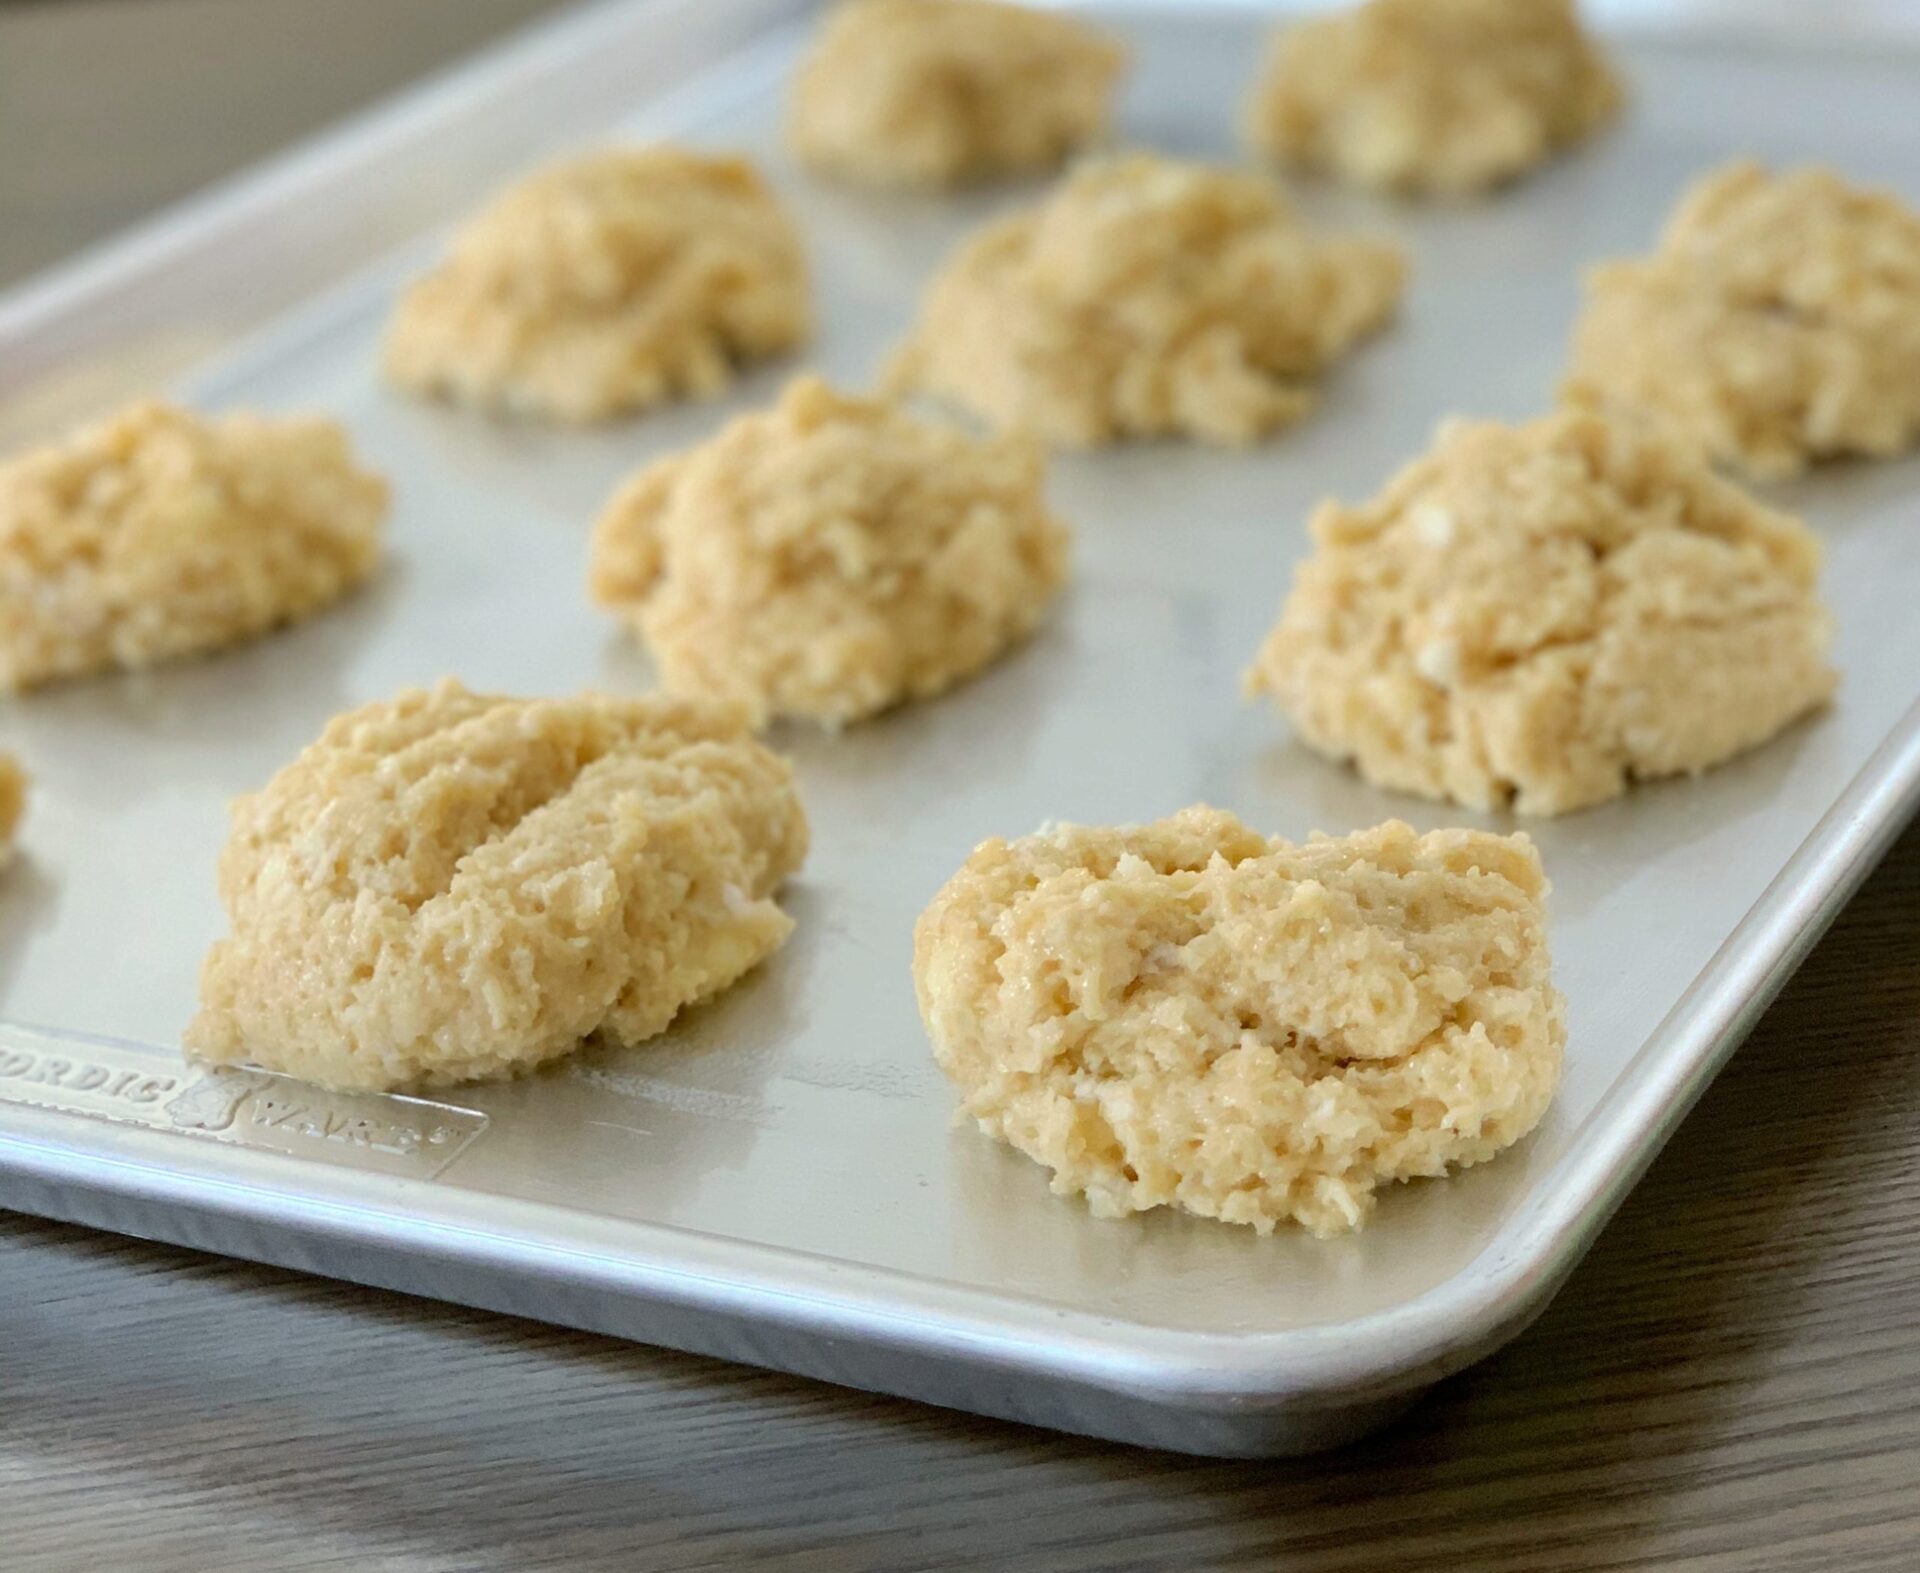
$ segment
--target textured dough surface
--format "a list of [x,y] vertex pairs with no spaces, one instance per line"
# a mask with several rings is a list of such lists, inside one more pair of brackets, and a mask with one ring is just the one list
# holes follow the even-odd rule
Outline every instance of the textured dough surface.
[[0,751],[0,867],[4,867],[13,858],[19,826],[24,816],[29,779],[25,771],[12,755]]
[[785,762],[754,742],[734,709],[657,697],[526,700],[482,696],[449,681],[342,715],[260,792],[237,800],[219,886],[233,932],[213,947],[202,969],[200,1011],[187,1032],[188,1051],[211,1062],[249,1061],[334,1088],[364,1090],[440,1085],[519,1072],[570,1052],[591,1035],[632,1045],[663,1031],[682,1008],[724,989],[783,943],[793,924],[771,898],[804,857],[808,830]]
[[817,168],[859,182],[881,186],[937,188],[1056,166],[1072,151],[1102,137],[1108,124],[1112,92],[1126,61],[1122,48],[1072,18],[990,0],[850,0],[833,10],[795,82],[788,135],[798,157]]
[[1611,66],[1582,32],[1573,0],[1369,0],[1352,10],[1287,25],[1277,36],[1263,74],[1245,111],[1249,141],[1266,157],[1376,188],[1439,194],[1462,194],[1510,181],[1595,131],[1616,115],[1623,93]]
[[736,364],[774,355],[801,343],[811,330],[808,280],[800,238],[760,175],[746,160],[658,147],[601,151],[560,163],[511,187],[468,223],[442,266],[406,290],[390,326],[385,347],[387,374],[403,388],[496,412],[586,423],[688,397],[711,396],[729,384]]
[[1831,621],[1817,594],[1820,542],[1800,521],[1762,506],[1652,428],[1584,413],[1565,413],[1521,425],[1448,423],[1433,448],[1361,508],[1324,503],[1311,521],[1315,544],[1248,679],[1249,691],[1271,693],[1309,744],[1349,759],[1373,782],[1484,808],[1505,803],[1532,815],[1569,811],[1619,795],[1633,779],[1699,772],[1765,740],[1829,697]]
[[693,452],[650,465],[620,489],[595,528],[591,589],[597,601],[629,619],[654,654],[664,685],[676,693],[741,702],[760,723],[775,715],[843,724],[908,699],[928,698],[978,670],[1032,631],[1067,575],[1068,534],[1046,507],[1042,453],[1016,438],[982,443],[873,401],[837,395],[815,378],[796,381],[772,411],[742,417]]
[[1887,193],[1849,185],[1828,169],[1805,167],[1779,174],[1745,161],[1706,176],[1685,194],[1652,256],[1603,264],[1590,273],[1564,396],[1572,403],[1633,408],[1660,421],[1716,458],[1764,476],[1793,475],[1819,459],[1852,455],[1888,457],[1920,442],[1920,212]]
[[1130,438],[1183,435],[1226,445],[1250,442],[1306,413],[1317,374],[1393,316],[1404,286],[1405,262],[1398,248],[1382,239],[1314,234],[1293,215],[1274,183],[1262,177],[1142,154],[1082,165],[1042,205],[990,224],[962,247],[930,285],[916,330],[894,365],[894,383],[940,396],[998,427],[1026,430],[1055,445],[1089,448]]
[[268,418],[244,413],[213,419],[157,402],[144,402],[63,442],[0,464],[0,693],[116,668],[134,669],[239,643],[322,609],[367,579],[379,563],[388,496],[384,481],[355,467],[343,431],[332,420]]
[[1554,1093],[1564,1044],[1563,1001],[1550,982],[1540,859],[1528,838],[1455,830],[1419,836],[1403,823],[1297,845],[1256,834],[1229,814],[1198,806],[1151,826],[1064,829],[982,844],[928,906],[917,926],[914,971],[922,1014],[942,1067],[963,1093],[962,1115],[1052,1169],[1057,1193],[1084,1193],[1095,1212],[1110,1217],[1166,1205],[1266,1231],[1290,1218],[1325,1236],[1362,1224],[1381,1185],[1487,1160],[1534,1128]]

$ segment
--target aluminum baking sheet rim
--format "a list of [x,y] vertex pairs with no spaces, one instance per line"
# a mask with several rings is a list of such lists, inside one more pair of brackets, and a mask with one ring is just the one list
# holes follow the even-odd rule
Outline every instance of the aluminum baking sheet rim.
[[[436,1182],[360,1173],[288,1156],[248,1152],[247,1167],[286,1181],[271,1188],[237,1178],[239,1154],[174,1134],[22,1105],[0,1107],[0,1199],[51,1186],[28,1210],[75,1217],[100,1210],[68,1205],[76,1197],[110,1198],[146,1211],[140,1222],[103,1225],[271,1260],[275,1254],[235,1239],[243,1223],[325,1245],[383,1247],[500,1276],[581,1285],[632,1302],[723,1313],[821,1338],[852,1338],[910,1353],[955,1358],[1161,1404],[1226,1411],[1412,1392],[1485,1356],[1539,1312],[1744,1034],[1920,803],[1920,705],[1883,741],[1633,1058],[1632,1071],[1593,1110],[1567,1152],[1485,1248],[1448,1282],[1402,1305],[1355,1319],[1258,1334],[1216,1334],[1160,1328],[685,1229],[622,1220],[621,1233],[648,1243],[646,1255],[596,1244],[594,1216],[555,1206],[486,1196]],[[311,184],[369,168],[386,141],[591,57],[604,30],[695,12],[699,0],[613,0],[558,16],[72,261],[0,294],[0,346],[70,327],[91,305],[292,197],[292,176]],[[213,1233],[151,1222],[168,1207],[212,1223]],[[1682,7],[1657,32],[1713,35],[1716,18],[1689,30]],[[1863,43],[1859,28],[1835,42]]]
[[[669,1226],[621,1221],[620,1233],[648,1241],[646,1255],[596,1245],[593,1215],[414,1179],[347,1170],[288,1155],[245,1152],[246,1167],[285,1177],[273,1189],[235,1177],[243,1154],[172,1133],[23,1105],[0,1106],[0,1196],[8,1175],[283,1229],[312,1238],[403,1250],[495,1274],[551,1279],[623,1298],[776,1323],[793,1332],[882,1343],[900,1351],[969,1359],[1037,1377],[1070,1379],[1121,1396],[1186,1407],[1275,1406],[1305,1397],[1372,1397],[1422,1388],[1487,1354],[1537,1315],[1768,1003],[1920,805],[1920,704],[1915,705],[1811,833],[1636,1057],[1640,1067],[1594,1109],[1581,1136],[1478,1257],[1447,1283],[1402,1305],[1354,1320],[1254,1334],[1217,1334],[1149,1326]],[[501,1213],[513,1213],[523,1226],[501,1228]]]

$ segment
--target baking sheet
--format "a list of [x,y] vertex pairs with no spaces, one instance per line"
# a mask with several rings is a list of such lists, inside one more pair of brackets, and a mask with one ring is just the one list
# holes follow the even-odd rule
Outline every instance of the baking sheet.
[[[1099,1222],[1022,1157],[950,1124],[951,1095],[929,1059],[907,973],[913,917],[977,840],[1058,819],[1134,822],[1207,800],[1290,837],[1402,817],[1419,826],[1515,823],[1373,789],[1297,745],[1276,713],[1241,701],[1237,678],[1274,615],[1318,497],[1367,497],[1453,413],[1520,419],[1543,408],[1558,373],[1584,262],[1646,247],[1680,188],[1722,158],[1821,159],[1920,199],[1911,55],[1838,49],[1809,54],[1649,36],[1620,44],[1634,99],[1621,128],[1498,201],[1427,209],[1308,187],[1299,199],[1315,219],[1394,234],[1413,258],[1402,322],[1331,375],[1314,418],[1245,455],[1165,443],[1055,460],[1050,492],[1078,533],[1076,581],[1041,636],[958,692],[837,736],[783,727],[815,829],[815,853],[786,900],[799,931],[757,975],[637,1051],[594,1050],[519,1084],[464,1089],[419,1120],[398,1100],[329,1100],[264,1077],[232,1103],[218,1142],[172,1046],[193,1008],[198,959],[224,927],[212,884],[230,796],[257,787],[339,711],[451,672],[476,688],[522,693],[646,687],[647,658],[583,597],[587,528],[620,477],[765,402],[801,366],[854,386],[871,379],[937,261],[970,228],[1038,187],[939,200],[861,195],[810,181],[778,147],[778,95],[805,29],[786,23],[605,127],[757,155],[809,236],[822,313],[808,354],[746,376],[726,399],[586,433],[497,424],[400,399],[377,384],[374,344],[397,285],[433,255],[437,234],[386,258],[184,382],[198,404],[332,412],[395,489],[391,567],[369,593],[302,627],[218,660],[57,689],[0,707],[0,738],[37,777],[24,858],[0,885],[0,1019],[57,1035],[0,1029],[0,1201],[694,1346],[1055,1424],[1212,1451],[1266,1451],[1331,1440],[1499,1341],[1536,1310],[1752,1011],[1912,804],[1920,643],[1920,463],[1840,467],[1767,495],[1804,513],[1825,538],[1843,684],[1834,708],[1728,768],[1530,829],[1553,877],[1552,940],[1571,1031],[1563,1089],[1537,1134],[1495,1164],[1389,1193],[1369,1229],[1347,1240],[1270,1237],[1168,1214]],[[1182,155],[1232,158],[1231,125],[1265,22],[1236,12],[1095,7],[1135,48],[1123,136]],[[143,1068],[181,1083],[137,1110],[100,1089]],[[643,6],[595,45],[644,52]],[[667,1304],[716,1312],[710,1338],[663,1321]],[[412,1154],[379,1154],[382,1129],[417,1126]],[[546,105],[522,92],[509,109],[532,129]],[[437,1283],[433,1264],[458,1260],[479,1277]]]

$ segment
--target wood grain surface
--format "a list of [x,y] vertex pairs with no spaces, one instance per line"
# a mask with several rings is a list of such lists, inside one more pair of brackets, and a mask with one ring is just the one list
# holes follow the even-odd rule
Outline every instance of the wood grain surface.
[[[9,1573],[262,1569],[464,1570],[761,1568],[846,1573],[938,1568],[1448,1570],[1495,1573],[1644,1568],[1749,1573],[1920,1569],[1920,830],[1906,835],[1701,1104],[1545,1319],[1505,1352],[1439,1390],[1385,1436],[1318,1460],[1228,1464],[1135,1452],[0,1214],[0,1568]],[[539,0],[83,0],[0,7],[0,277],[38,263],[540,8]]]

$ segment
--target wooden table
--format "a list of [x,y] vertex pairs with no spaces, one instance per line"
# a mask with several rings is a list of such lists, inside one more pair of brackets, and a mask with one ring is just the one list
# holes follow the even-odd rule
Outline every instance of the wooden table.
[[[1326,1458],[1281,1464],[1217,1463],[1134,1452],[18,1217],[0,1217],[0,1567],[11,1573],[260,1569],[780,1569],[851,1573],[940,1568],[1402,1570],[1920,1570],[1920,830],[1901,842],[1698,1108],[1547,1317],[1506,1352],[1446,1386],[1385,1436]],[[0,7],[0,277],[25,270],[541,8],[542,0],[80,0]]]

